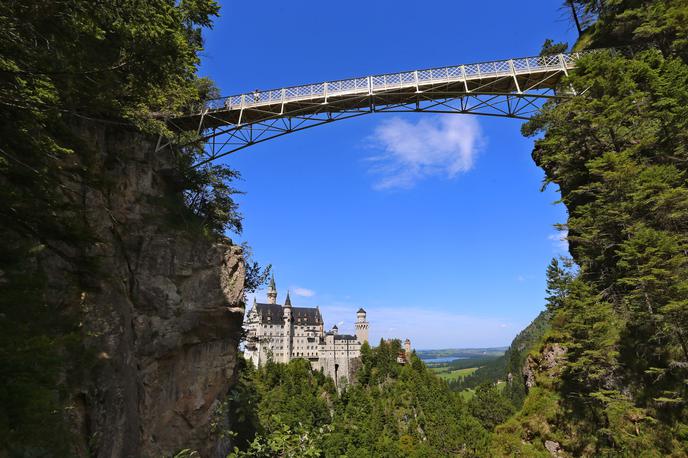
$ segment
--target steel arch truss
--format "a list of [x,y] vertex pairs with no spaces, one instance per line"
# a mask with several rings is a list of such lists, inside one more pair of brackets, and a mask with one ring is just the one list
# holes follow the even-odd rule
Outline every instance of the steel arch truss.
[[[436,93],[431,97],[416,97],[415,99],[392,104],[376,104],[374,100],[367,105],[359,108],[340,108],[330,105],[303,103],[303,107],[292,112],[241,125],[226,124],[198,132],[198,141],[206,142],[207,157],[199,165],[212,161],[251,146],[292,133],[334,122],[373,113],[405,113],[410,112],[452,114],[467,114],[502,117],[527,120],[538,111],[545,101],[557,97],[553,94],[508,94],[470,93],[457,96],[448,94],[439,98]],[[213,116],[209,113],[205,116]]]
[[167,120],[168,127],[179,136],[175,139],[159,139],[157,150],[174,144],[183,145],[182,138],[188,139],[191,132],[195,132],[194,138],[185,144],[204,143],[207,156],[198,165],[206,163],[256,144],[291,133],[337,121],[377,112],[408,112],[466,114],[503,117],[526,120],[531,118],[548,99],[577,95],[573,88],[559,94],[554,93],[561,79],[574,69],[580,53],[524,58],[372,76],[242,94],[209,101],[195,113]]

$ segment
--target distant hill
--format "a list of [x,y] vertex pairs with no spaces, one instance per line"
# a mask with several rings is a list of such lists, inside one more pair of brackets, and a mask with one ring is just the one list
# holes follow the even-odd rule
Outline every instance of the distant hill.
[[417,356],[426,362],[432,362],[432,360],[442,359],[447,362],[451,361],[453,359],[460,359],[491,358],[501,357],[508,348],[509,347],[490,347],[486,348],[464,348],[442,349],[436,349],[416,350]]
[[529,351],[539,342],[550,326],[550,320],[551,312],[543,311],[522,331],[515,337],[511,344],[501,356],[487,361],[477,370],[471,374],[450,383],[450,388],[457,391],[474,388],[483,383],[494,383],[499,380],[506,381],[510,372],[513,378],[511,383],[506,386],[505,393],[518,408],[525,397],[525,386],[523,382],[522,368]]

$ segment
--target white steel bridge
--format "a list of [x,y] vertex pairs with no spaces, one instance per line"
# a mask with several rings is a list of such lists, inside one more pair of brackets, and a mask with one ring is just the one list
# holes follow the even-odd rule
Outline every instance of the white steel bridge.
[[[404,112],[457,113],[529,119],[548,98],[576,95],[573,89],[558,94],[554,91],[562,77],[572,70],[583,53],[571,53],[496,61],[378,75],[246,93],[208,101],[197,113],[168,120],[168,126],[175,132],[195,131],[199,136],[195,140],[205,142],[208,157],[205,163],[255,144],[294,132],[339,120],[376,112]],[[160,140],[158,149],[176,142]]]

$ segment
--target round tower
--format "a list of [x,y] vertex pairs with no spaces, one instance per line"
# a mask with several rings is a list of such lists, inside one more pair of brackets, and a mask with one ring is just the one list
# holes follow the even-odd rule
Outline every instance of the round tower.
[[355,331],[357,339],[360,343],[367,342],[369,334],[369,324],[366,320],[366,311],[361,307],[357,312],[357,319],[355,325]]
[[277,292],[275,282],[274,275],[272,275],[270,281],[267,294],[268,302],[268,303],[272,304],[276,304],[277,294]]
[[292,307],[289,292],[287,292],[285,302],[282,308],[283,315],[284,333],[285,340],[286,342],[283,361],[287,363],[291,360],[293,347],[293,330]]

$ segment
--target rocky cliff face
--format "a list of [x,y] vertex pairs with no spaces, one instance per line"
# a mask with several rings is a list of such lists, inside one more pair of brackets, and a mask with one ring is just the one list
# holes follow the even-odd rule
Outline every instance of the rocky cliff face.
[[528,355],[522,369],[522,373],[525,385],[527,391],[537,385],[537,378],[539,375],[548,377],[550,379],[555,379],[560,376],[561,370],[566,354],[566,350],[558,343],[547,343],[541,350],[538,356]]
[[[118,128],[107,128],[81,125],[76,130],[86,150],[90,151],[88,163],[82,158],[64,166],[88,168],[87,179],[64,181],[65,200],[80,202],[82,210],[76,217],[83,218],[93,243],[78,249],[66,242],[54,242],[62,256],[49,249],[41,260],[41,269],[48,277],[48,300],[57,302],[65,309],[78,310],[83,337],[96,362],[83,376],[72,396],[72,420],[80,444],[74,454],[107,457],[169,456],[184,447],[198,449],[204,457],[222,453],[210,427],[214,411],[231,386],[244,309],[243,298],[244,267],[241,249],[226,239],[209,238],[169,220],[169,197],[175,194],[173,179],[174,157],[170,151],[155,153],[155,139]],[[72,257],[89,260],[87,269],[70,261]]]

